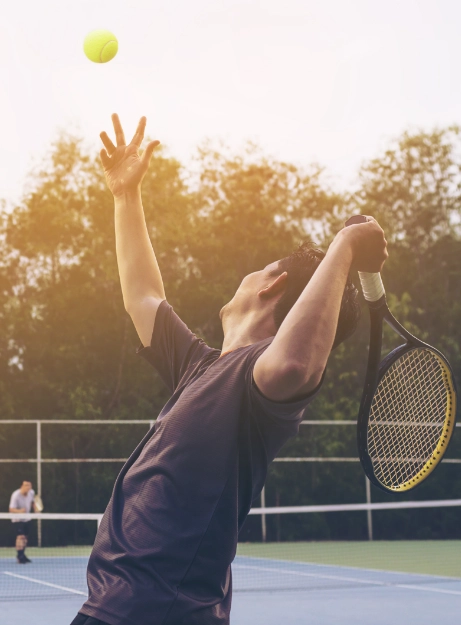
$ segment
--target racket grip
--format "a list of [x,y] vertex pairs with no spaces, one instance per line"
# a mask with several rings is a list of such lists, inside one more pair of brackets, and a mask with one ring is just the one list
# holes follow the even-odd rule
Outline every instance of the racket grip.
[[361,284],[364,297],[366,301],[371,302],[375,302],[382,298],[385,294],[385,289],[381,277],[380,273],[376,273],[358,272]]
[[[364,297],[367,302],[375,302],[381,299],[385,295],[385,291],[380,274],[381,273],[372,273],[362,272],[358,271]],[[366,216],[362,215],[354,215],[345,222],[346,227],[351,225],[363,223],[367,221]]]

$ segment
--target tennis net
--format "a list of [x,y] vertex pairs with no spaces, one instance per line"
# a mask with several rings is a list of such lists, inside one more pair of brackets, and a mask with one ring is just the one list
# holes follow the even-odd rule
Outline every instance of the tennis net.
[[[236,557],[233,566],[233,586],[235,592],[250,591],[308,590],[389,585],[404,587],[439,584],[458,589],[449,591],[461,595],[461,539],[444,540],[441,531],[441,516],[448,517],[452,526],[461,527],[461,499],[455,500],[289,507],[252,509],[241,533]],[[26,565],[18,565],[14,545],[14,526],[11,522],[18,515],[2,513],[0,519],[0,601],[44,598],[86,596],[86,565],[102,514],[30,514],[30,533],[27,554],[32,562]],[[370,512],[378,529],[383,515],[395,525],[395,540],[358,540]],[[333,516],[337,527],[342,528],[336,540],[311,540],[318,528],[330,527]],[[403,526],[418,538],[418,526],[424,517],[425,537],[414,540],[401,539]],[[429,518],[431,522],[432,532],[427,532]],[[276,541],[281,536],[293,539]],[[39,533],[42,547],[37,546]]]

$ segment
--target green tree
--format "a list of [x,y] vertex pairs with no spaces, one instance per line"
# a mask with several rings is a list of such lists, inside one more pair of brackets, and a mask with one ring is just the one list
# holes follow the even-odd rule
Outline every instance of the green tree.
[[442,237],[460,233],[461,201],[461,154],[460,127],[454,126],[427,132],[405,132],[381,155],[365,164],[359,172],[360,188],[353,199],[362,213],[373,215],[382,226],[391,242],[398,242],[410,249],[414,256],[419,257],[436,241]]
[[[178,161],[159,148],[143,184],[143,199],[148,227],[164,279],[168,299],[188,325],[212,345],[220,348],[222,337],[218,311],[232,296],[245,275],[289,254],[302,240],[310,239],[324,248],[349,215],[359,212],[374,215],[384,227],[391,253],[383,273],[391,309],[409,329],[446,353],[453,364],[457,381],[461,382],[461,292],[460,135],[457,127],[427,132],[405,133],[359,171],[359,188],[354,195],[332,191],[320,167],[302,168],[268,157],[251,144],[239,155],[209,143],[199,149],[194,173],[189,175]],[[95,157],[85,152],[81,139],[64,134],[58,138],[18,207],[0,214],[0,410],[1,418],[70,419],[154,419],[168,395],[157,375],[134,354],[139,341],[123,306],[116,263],[113,227],[113,202]],[[270,470],[267,486],[267,505],[364,501],[364,477],[358,464],[326,463],[276,463]],[[323,388],[305,417],[317,420],[353,420],[357,414],[366,363],[369,318],[366,312],[356,334],[332,353]],[[62,429],[43,428],[47,455],[57,457],[125,457],[145,432],[144,426],[119,426],[112,429],[61,425]],[[58,466],[47,465],[43,481],[60,495],[60,511],[103,511],[120,464]],[[352,456],[356,454],[353,426],[330,427],[304,425],[300,436],[287,443],[282,456]],[[354,529],[352,521],[307,515],[311,520],[270,520],[269,531],[281,538],[334,538],[344,534],[365,536],[365,524]],[[461,485],[458,465],[445,465],[412,498],[458,497]],[[0,428],[1,455],[33,454],[33,429],[24,424],[23,428]],[[4,466],[0,496],[6,504],[17,469]],[[388,515],[379,527],[382,537],[395,531],[395,518]],[[447,513],[438,533],[455,532],[454,513]],[[405,535],[409,515],[399,518],[400,535]],[[395,346],[395,335],[386,332],[385,349]],[[450,453],[460,455],[460,445],[456,439]],[[375,491],[373,498],[392,499]]]
[[[81,142],[73,137],[61,136],[54,146],[49,160],[36,177],[34,190],[7,216],[4,233],[10,261],[4,269],[5,279],[15,286],[7,304],[14,309],[9,334],[11,356],[14,360],[16,400],[15,413],[24,418],[89,418],[96,416],[104,418],[151,414],[152,407],[161,405],[156,398],[160,386],[148,385],[148,375],[141,373],[141,365],[132,367],[137,340],[131,323],[123,308],[116,263],[113,228],[113,202],[103,180],[99,163],[82,152]],[[175,279],[172,275],[180,257],[182,225],[187,218],[187,195],[181,180],[181,169],[178,163],[158,152],[147,185],[146,213],[152,228],[152,238],[163,242],[158,246],[166,276],[174,293]],[[166,217],[167,211],[174,213],[174,220]]]

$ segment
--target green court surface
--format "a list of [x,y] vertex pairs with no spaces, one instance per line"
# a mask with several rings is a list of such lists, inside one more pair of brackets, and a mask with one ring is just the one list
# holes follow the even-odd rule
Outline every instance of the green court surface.
[[427,540],[423,541],[377,541],[321,542],[239,543],[237,553],[241,556],[330,565],[353,567],[367,569],[436,575],[461,578],[461,540]]
[[[34,557],[56,557],[65,558],[67,557],[72,558],[82,556],[88,557],[91,554],[92,546],[58,546],[56,547],[27,547],[27,556],[31,558]],[[2,547],[4,548],[0,548],[0,559],[5,558],[14,558],[16,553],[14,547],[8,548]]]
[[[258,558],[265,558],[276,561],[306,562],[310,563],[410,573],[426,574],[461,578],[461,540],[450,540],[442,541],[429,540],[425,541],[371,541],[337,542],[291,542],[269,543],[239,543],[237,555]],[[26,554],[30,557],[56,557],[63,558],[88,557],[91,552],[91,546],[63,546],[61,547],[29,547]],[[15,552],[13,548],[0,548],[0,558],[14,558]]]

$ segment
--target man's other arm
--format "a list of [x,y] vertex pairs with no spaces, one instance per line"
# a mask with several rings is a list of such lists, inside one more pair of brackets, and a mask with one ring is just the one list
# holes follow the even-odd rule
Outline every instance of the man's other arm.
[[369,218],[367,223],[354,225],[340,231],[329,248],[327,253],[302,293],[282,323],[270,345],[256,362],[253,374],[256,385],[265,396],[274,401],[289,401],[308,394],[316,388],[320,382],[334,342],[343,293],[351,266],[361,271],[377,272],[381,270],[387,256],[386,245],[383,231],[374,219]]
[[154,325],[157,311],[160,304],[165,298],[164,287],[160,271],[147,229],[142,203],[140,188],[115,198],[115,218],[116,252],[124,304],[126,310],[132,319],[139,337],[144,346],[150,345]]
[[150,163],[153,151],[159,142],[155,141],[149,142],[141,157],[139,150],[144,138],[146,118],[141,118],[131,142],[127,145],[122,127],[118,115],[113,114],[112,119],[116,140],[115,146],[105,131],[99,135],[105,147],[100,153],[107,184],[114,197],[115,213],[116,252],[124,304],[125,308],[131,317],[143,345],[150,345],[157,310],[160,304],[165,298],[163,283],[161,275],[146,225],[141,196],[141,185]]

